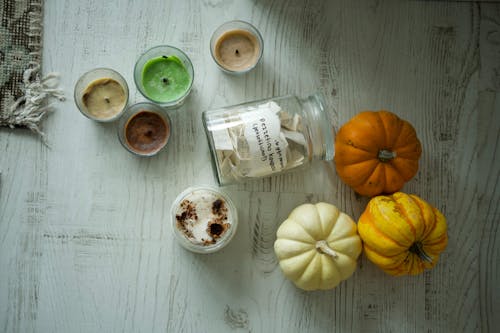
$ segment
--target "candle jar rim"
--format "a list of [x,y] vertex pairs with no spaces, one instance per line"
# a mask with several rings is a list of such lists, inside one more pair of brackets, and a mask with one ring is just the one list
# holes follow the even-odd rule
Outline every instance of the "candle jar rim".
[[[141,102],[135,103],[126,108],[119,120],[117,126],[117,132],[119,140],[121,144],[127,151],[136,156],[143,157],[150,157],[154,156],[158,154],[165,149],[169,142],[172,134],[172,124],[171,119],[165,109],[153,103],[144,101],[145,102]],[[165,142],[161,147],[154,151],[150,153],[141,153],[133,149],[127,144],[126,135],[126,127],[130,119],[141,112],[151,112],[156,114],[160,116],[166,124],[168,129]]]
[[[166,44],[162,44],[151,47],[142,52],[135,62],[134,69],[134,81],[138,90],[147,100],[160,105],[167,109],[176,109],[183,105],[185,100],[192,90],[195,76],[194,67],[190,58],[183,50],[174,46]],[[190,82],[185,92],[179,98],[169,101],[161,101],[151,98],[144,90],[142,83],[142,72],[144,67],[148,60],[161,56],[161,51],[157,56],[153,55],[149,58],[145,59],[147,55],[161,49],[172,50],[179,54],[174,54],[175,56],[180,55],[184,59],[180,59],[185,67],[190,77]],[[141,60],[146,59],[140,66]]]
[[[219,68],[223,71],[229,74],[238,75],[246,74],[255,68],[260,62],[262,58],[264,50],[264,41],[262,36],[259,30],[252,24],[246,21],[237,19],[225,22],[217,27],[213,32],[210,41],[210,49],[211,55],[214,61]],[[244,26],[239,28],[240,29],[245,30],[255,35],[256,38],[259,44],[259,53],[256,62],[251,66],[242,70],[233,70],[225,67],[220,64],[215,55],[215,45],[218,38],[225,32],[232,29],[224,30],[225,26],[230,26],[233,24],[239,24]],[[238,29],[238,27],[233,28]]]
[[[121,117],[127,108],[130,98],[130,94],[128,84],[125,78],[117,71],[111,68],[107,67],[98,67],[86,71],[80,76],[75,84],[73,95],[74,101],[81,114],[90,119],[99,122],[106,123],[115,121]],[[97,118],[86,112],[84,107],[80,103],[81,96],[79,99],[78,96],[80,91],[76,88],[81,88],[82,91],[91,83],[99,79],[103,79],[104,78],[110,78],[118,82],[122,87],[124,91],[125,95],[125,102],[121,111],[109,118]],[[110,73],[116,76],[117,80],[109,75],[108,76],[104,75],[96,77],[85,84],[85,87],[80,87],[79,85],[84,82],[85,78],[95,72],[99,72],[100,71]]]
[[[193,252],[201,254],[208,254],[218,251],[227,245],[232,239],[237,231],[238,223],[238,212],[234,203],[226,191],[221,190],[221,189],[211,185],[197,185],[195,186],[190,186],[177,195],[172,204],[170,209],[171,217],[171,225],[175,238],[182,247]],[[232,217],[231,226],[228,230],[229,233],[226,235],[216,243],[211,245],[206,245],[196,244],[187,239],[187,237],[177,228],[176,211],[183,199],[193,192],[200,190],[210,192],[224,199],[230,212]]]

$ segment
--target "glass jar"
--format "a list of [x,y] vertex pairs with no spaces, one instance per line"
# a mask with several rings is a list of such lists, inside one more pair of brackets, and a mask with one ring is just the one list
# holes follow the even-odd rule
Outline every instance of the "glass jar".
[[245,103],[241,104],[203,112],[202,117],[208,140],[219,184],[223,185],[270,176],[307,166],[313,159],[329,161],[333,159],[334,154],[333,129],[327,116],[323,97],[321,93],[316,93],[303,99],[295,96],[279,97]]

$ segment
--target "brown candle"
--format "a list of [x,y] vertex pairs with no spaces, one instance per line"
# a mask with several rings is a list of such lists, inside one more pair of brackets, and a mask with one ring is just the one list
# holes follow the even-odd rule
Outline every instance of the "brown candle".
[[148,155],[158,151],[165,146],[169,135],[170,129],[168,125],[162,117],[155,113],[145,110],[141,110],[129,119],[125,126],[125,138],[128,145],[132,150],[139,154]]

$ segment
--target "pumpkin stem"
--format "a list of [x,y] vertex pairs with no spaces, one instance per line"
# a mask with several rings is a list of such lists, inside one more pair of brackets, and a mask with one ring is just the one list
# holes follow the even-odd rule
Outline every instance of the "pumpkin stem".
[[383,162],[387,162],[396,157],[396,152],[391,151],[389,150],[383,149],[378,152],[378,156],[379,160]]
[[327,242],[325,240],[321,240],[316,242],[316,249],[320,252],[328,255],[335,259],[338,258],[338,255],[333,249],[329,247]]
[[430,263],[432,263],[432,259],[429,255],[424,252],[422,243],[420,242],[416,242],[412,244],[412,245],[409,249],[409,251],[417,255],[418,255],[419,258]]

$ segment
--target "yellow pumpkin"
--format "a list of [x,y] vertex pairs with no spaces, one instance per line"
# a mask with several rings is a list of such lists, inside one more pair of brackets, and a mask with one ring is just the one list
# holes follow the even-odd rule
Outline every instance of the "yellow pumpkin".
[[371,199],[358,222],[358,231],[363,241],[363,246],[367,258],[387,273],[394,276],[405,275],[415,275],[435,266],[438,261],[440,253],[446,249],[448,239],[446,219],[440,211],[417,196],[398,192],[388,196],[378,196]]
[[356,261],[362,250],[361,241],[358,235],[355,222],[347,215],[341,212],[333,205],[325,203],[303,204],[294,209],[289,216],[280,226],[277,232],[277,239],[274,245],[275,252],[279,260],[279,264],[286,277],[292,280],[297,287],[306,290],[329,289],[336,287],[339,283],[352,275],[356,268]]

